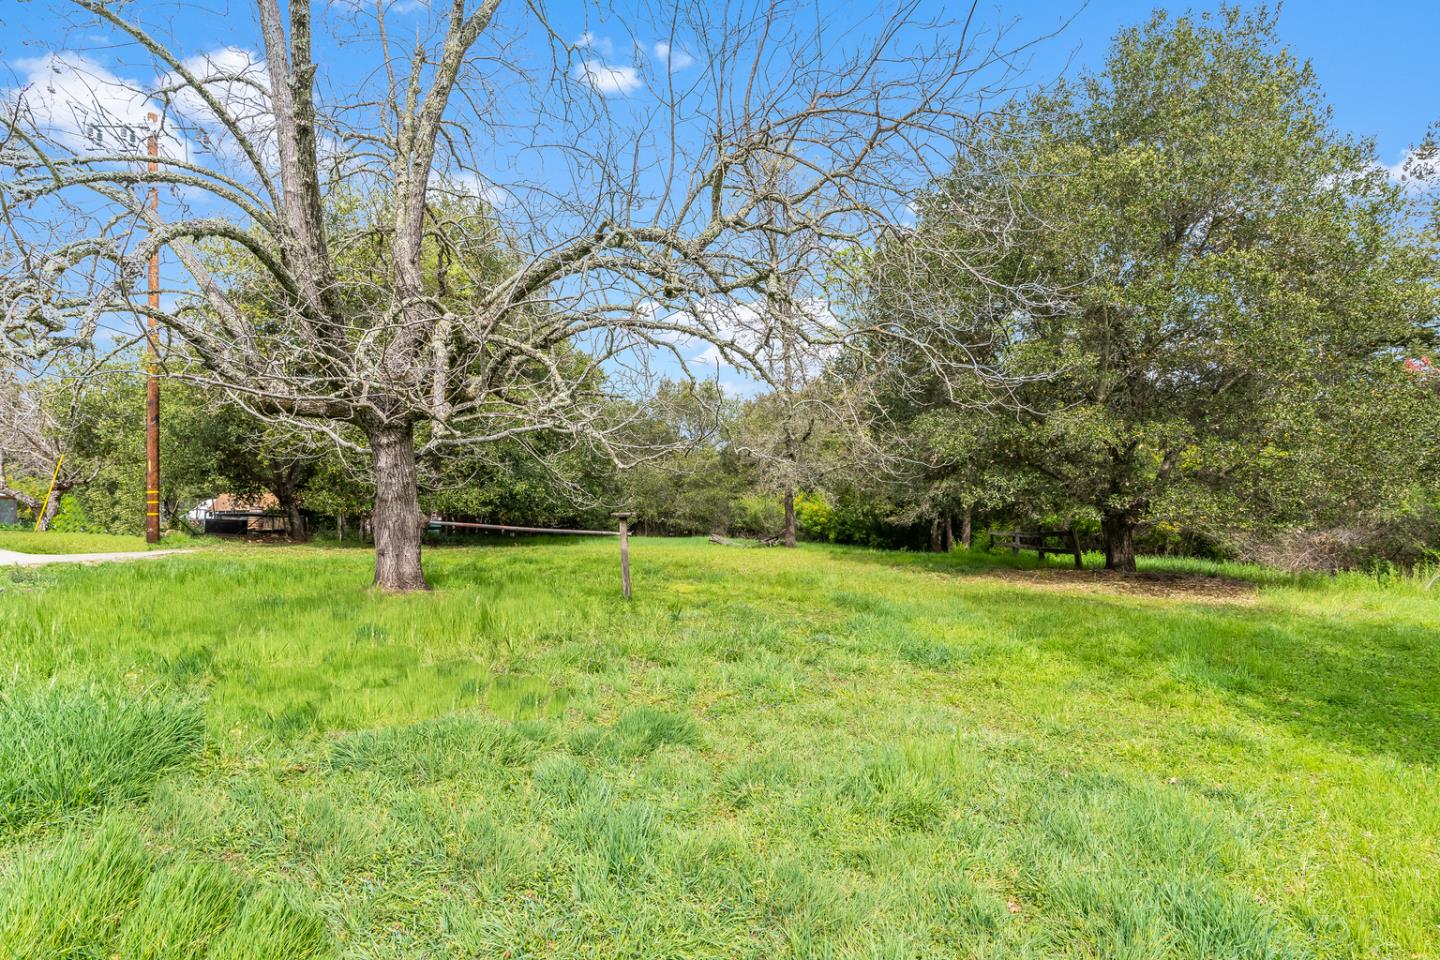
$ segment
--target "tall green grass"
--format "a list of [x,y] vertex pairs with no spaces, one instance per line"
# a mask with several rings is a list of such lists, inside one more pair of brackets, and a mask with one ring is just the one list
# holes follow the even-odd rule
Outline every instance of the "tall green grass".
[[[126,917],[65,941],[72,956],[128,956],[146,944],[205,944],[206,958],[263,943],[275,958],[331,949],[346,957],[1009,958],[1440,958],[1440,739],[1440,596],[1373,583],[1264,577],[1242,603],[1048,588],[1046,579],[991,577],[1010,557],[901,555],[833,547],[735,551],[698,541],[632,541],[635,599],[619,597],[614,544],[529,542],[426,551],[434,593],[404,598],[368,592],[368,555],[318,546],[214,552],[132,565],[47,571],[0,584],[0,656],[18,689],[121,691],[140,701],[204,704],[205,762],[0,835],[0,915],[32,918],[1,929],[11,956],[42,956],[68,928],[64,914],[33,907],[73,860],[119,880],[76,915]],[[295,909],[268,908],[269,890]]]
[[224,866],[161,856],[145,846],[139,834],[109,819],[91,835],[72,830],[49,851],[25,859],[0,882],[0,957],[4,960],[52,960],[117,957],[134,960],[314,960],[333,954],[332,941],[320,915],[290,892],[248,884]]
[[[37,532],[27,527],[0,528],[0,549],[31,554],[43,554],[140,552],[153,548],[139,536],[49,530]],[[243,544],[212,536],[198,536],[182,531],[167,531],[156,549],[241,548]]]
[[80,809],[142,796],[158,776],[194,758],[203,745],[204,717],[198,705],[182,700],[109,694],[88,689],[22,684],[0,692],[0,830]]
[[144,537],[50,531],[36,532],[26,529],[0,529],[0,549],[33,554],[48,554],[143,551],[148,549]]
[[[1181,557],[1155,556],[1140,558],[1141,571],[1161,571],[1209,576],[1221,576],[1270,586],[1357,592],[1372,592],[1377,590],[1423,595],[1440,585],[1440,562],[1424,561],[1409,569],[1386,564],[1366,570],[1352,570],[1330,573],[1311,571],[1285,571],[1250,563]],[[1087,561],[1087,565],[1099,566],[1101,558],[1097,554]]]

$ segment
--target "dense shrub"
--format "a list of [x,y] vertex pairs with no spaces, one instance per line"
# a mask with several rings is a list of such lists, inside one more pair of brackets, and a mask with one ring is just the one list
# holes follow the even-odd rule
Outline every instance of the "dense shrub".
[[784,525],[784,512],[782,498],[777,494],[760,493],[742,496],[735,502],[729,525],[729,532],[742,535],[771,536],[782,530]]
[[879,548],[918,549],[925,545],[927,532],[922,525],[898,523],[891,519],[895,512],[895,505],[886,500],[859,493],[843,492],[831,495],[814,492],[799,495],[796,500],[797,524],[804,539],[843,544],[851,544]]

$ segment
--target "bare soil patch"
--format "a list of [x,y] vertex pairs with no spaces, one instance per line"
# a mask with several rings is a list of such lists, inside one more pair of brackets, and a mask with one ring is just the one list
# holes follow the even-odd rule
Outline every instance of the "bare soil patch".
[[1258,586],[1250,581],[1207,575],[1161,571],[1144,571],[1128,574],[1108,570],[1038,569],[997,569],[977,574],[1044,589],[1083,593],[1137,596],[1191,602],[1248,604],[1254,602],[1258,594]]

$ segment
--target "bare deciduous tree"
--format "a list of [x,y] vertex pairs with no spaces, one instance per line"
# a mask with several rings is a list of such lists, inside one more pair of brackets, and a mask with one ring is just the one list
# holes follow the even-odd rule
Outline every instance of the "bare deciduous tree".
[[[654,55],[614,64],[591,32],[567,43],[571,25],[552,23],[541,5],[453,0],[421,15],[421,40],[397,40],[386,6],[335,5],[257,0],[249,27],[256,38],[254,57],[233,42],[217,56],[192,56],[141,24],[133,9],[99,0],[69,0],[77,30],[101,25],[154,65],[155,80],[131,84],[130,99],[158,112],[162,155],[148,170],[143,134],[112,137],[116,75],[58,51],[49,62],[91,148],[47,121],[39,89],[20,89],[6,107],[0,199],[10,253],[0,278],[6,343],[32,353],[56,342],[94,343],[124,315],[156,320],[187,377],[222,387],[249,411],[315,428],[371,457],[374,482],[375,584],[390,590],[423,589],[418,463],[451,449],[549,430],[596,443],[622,464],[633,458],[613,398],[643,396],[665,364],[689,372],[683,345],[708,342],[730,363],[770,380],[754,344],[771,344],[774,330],[740,338],[711,306],[752,301],[774,285],[773,239],[798,236],[837,252],[868,247],[965,138],[1007,62],[996,35],[972,35],[967,24],[919,23],[908,0],[864,30],[830,25],[817,6],[752,3],[650,9],[624,28],[634,37],[655,33]],[[152,251],[167,258],[161,307],[146,307],[136,288]],[[804,332],[815,342],[839,338],[834,329]],[[150,189],[165,192],[160,210],[146,203]],[[752,174],[783,166],[784,180]]]

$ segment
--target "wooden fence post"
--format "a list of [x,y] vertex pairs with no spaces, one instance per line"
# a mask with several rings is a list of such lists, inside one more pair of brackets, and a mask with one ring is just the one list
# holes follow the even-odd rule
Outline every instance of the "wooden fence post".
[[628,600],[631,596],[631,581],[628,552],[628,519],[634,514],[626,512],[612,514],[619,520],[620,553],[622,586],[623,596]]

